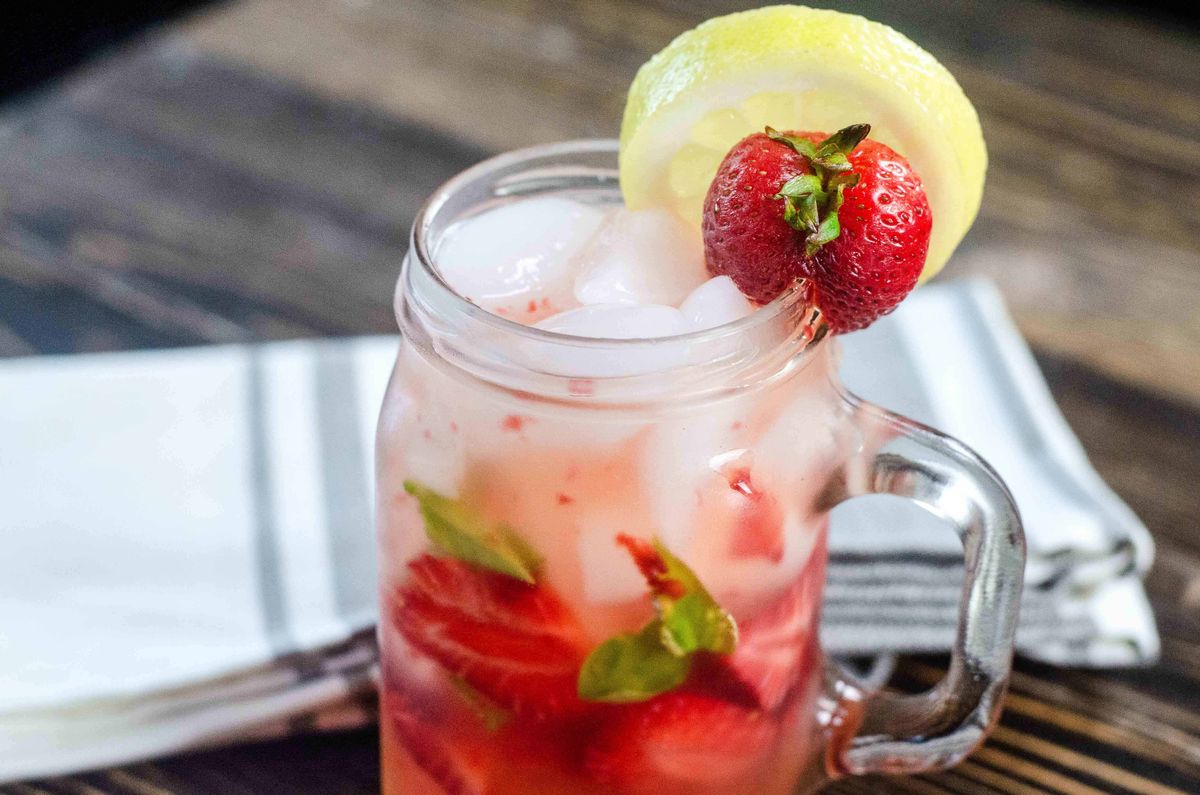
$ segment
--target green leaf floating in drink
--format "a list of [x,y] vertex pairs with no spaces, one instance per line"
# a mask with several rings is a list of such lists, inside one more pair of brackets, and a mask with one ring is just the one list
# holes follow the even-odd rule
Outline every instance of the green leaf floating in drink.
[[662,643],[663,624],[657,618],[639,632],[619,635],[604,642],[589,655],[580,671],[578,689],[580,697],[586,700],[619,703],[642,701],[654,695],[671,690],[685,681],[691,669],[691,655],[676,655]]
[[[651,545],[624,536],[622,543],[639,547],[639,551],[633,553],[651,586],[655,605],[663,625],[661,635],[663,644],[676,655],[682,656],[698,651],[728,654],[734,650],[737,640],[737,627],[732,617],[724,611],[698,579],[692,570],[656,539]],[[647,555],[648,550],[653,550],[654,556]]]
[[736,648],[737,628],[734,619],[718,604],[689,567],[658,541],[648,542],[622,534],[617,541],[629,550],[650,587],[657,616],[638,632],[615,636],[597,647],[584,662],[578,680],[578,694],[585,700],[621,703],[643,701],[679,686],[688,678],[696,652],[729,654]]
[[698,651],[707,651],[726,655],[734,650],[737,640],[737,629],[732,617],[717,605],[706,592],[693,592],[676,601],[657,600],[661,606],[663,627],[661,633],[662,644],[677,655],[686,655]]
[[[639,631],[612,637],[590,652],[579,672],[577,686],[579,696],[585,700],[618,703],[642,701],[676,688],[688,678],[696,653],[730,654],[737,645],[737,628],[733,618],[720,606],[688,566],[657,540],[650,542],[620,534],[617,541],[627,548],[649,585],[657,615]],[[449,498],[413,481],[404,482],[405,490],[417,499],[427,535],[436,552],[534,585],[541,566],[541,558],[509,525],[490,522],[461,500]],[[484,717],[489,726],[498,716],[490,713]]]
[[449,498],[411,480],[404,483],[405,490],[417,499],[427,535],[436,550],[455,558],[533,584],[542,561],[537,553],[507,525],[490,523],[476,511],[461,501]]

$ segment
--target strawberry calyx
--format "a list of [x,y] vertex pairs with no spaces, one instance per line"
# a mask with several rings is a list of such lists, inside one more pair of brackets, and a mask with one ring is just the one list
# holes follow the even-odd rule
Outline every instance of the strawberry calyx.
[[804,158],[811,169],[812,173],[798,175],[786,181],[773,198],[784,200],[784,220],[794,229],[804,235],[806,256],[811,257],[824,245],[837,238],[841,231],[838,212],[843,202],[843,190],[858,183],[860,175],[852,169],[848,156],[869,133],[871,128],[869,124],[855,124],[844,128],[816,143],[806,138],[782,133],[769,126],[765,128],[766,135],[772,140],[787,145]]

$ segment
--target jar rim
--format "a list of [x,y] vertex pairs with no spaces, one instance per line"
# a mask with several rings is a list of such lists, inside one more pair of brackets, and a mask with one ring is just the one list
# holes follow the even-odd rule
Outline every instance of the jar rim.
[[[435,264],[430,242],[434,221],[451,197],[475,183],[488,181],[492,176],[522,163],[546,158],[619,152],[616,139],[577,139],[516,149],[491,157],[463,171],[446,181],[427,198],[416,215],[411,231],[410,248],[415,260],[432,287],[439,292],[439,305],[452,307],[465,318],[482,323],[499,332],[530,340],[580,347],[625,350],[649,344],[684,343],[694,345],[718,341],[768,326],[782,315],[795,312],[798,304],[807,303],[809,293],[801,281],[792,285],[769,303],[759,306],[750,315],[712,328],[653,338],[626,338],[582,337],[523,324],[484,309],[461,295],[446,281]],[[805,352],[811,352],[825,335],[819,335],[805,346]]]

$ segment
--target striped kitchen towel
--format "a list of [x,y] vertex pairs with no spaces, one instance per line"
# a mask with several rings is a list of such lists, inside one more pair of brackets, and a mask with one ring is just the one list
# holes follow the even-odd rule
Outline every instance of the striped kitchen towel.
[[[355,702],[370,692],[374,661],[375,567],[370,501],[374,421],[397,348],[397,339],[378,337],[183,350],[16,359],[0,362],[0,782],[129,761],[204,744],[364,720]],[[873,328],[845,338],[844,375],[849,387],[870,399],[958,436],[981,451],[1007,479],[1024,517],[1031,552],[1018,646],[1026,656],[1064,665],[1124,665],[1149,661],[1157,652],[1157,634],[1140,581],[1154,554],[1146,529],[1098,478],[1058,411],[993,287],[979,281],[925,287]],[[954,633],[961,580],[961,555],[954,534],[918,509],[906,512],[866,497],[836,509],[822,640],[832,653],[859,654],[946,649]]]

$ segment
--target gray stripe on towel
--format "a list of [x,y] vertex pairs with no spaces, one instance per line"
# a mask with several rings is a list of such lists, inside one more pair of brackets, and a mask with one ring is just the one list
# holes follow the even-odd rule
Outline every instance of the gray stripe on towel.
[[335,582],[335,595],[340,615],[351,630],[372,619],[376,596],[375,591],[374,534],[362,445],[356,375],[351,345],[343,341],[327,341],[315,344],[315,375],[314,380],[318,425],[318,445],[324,484],[324,503]]
[[247,414],[252,497],[255,535],[253,544],[258,573],[257,582],[263,622],[271,649],[277,655],[293,651],[297,646],[290,628],[282,591],[282,578],[277,537],[278,527],[273,508],[273,486],[270,469],[264,399],[263,349],[259,345],[247,346]]

